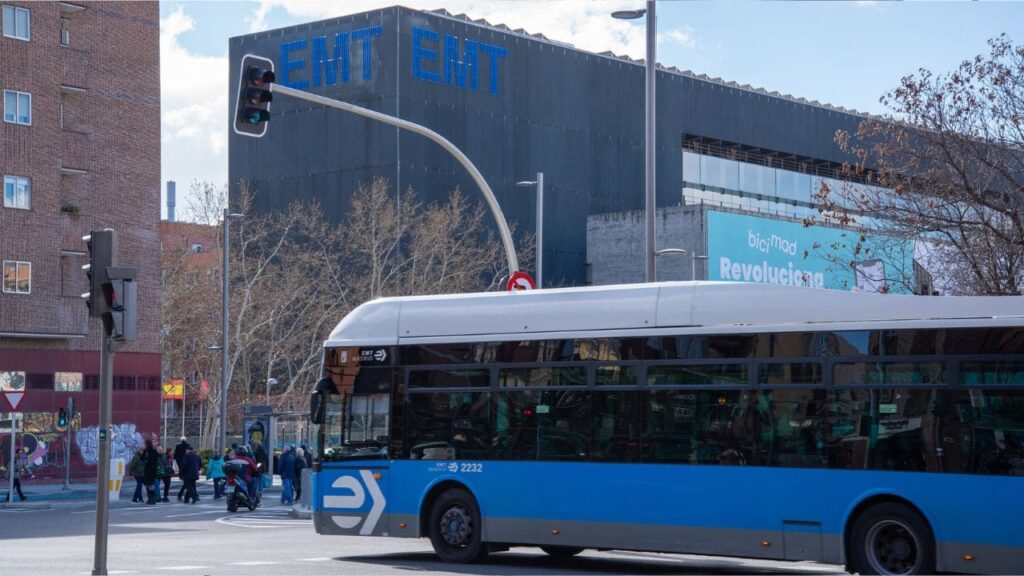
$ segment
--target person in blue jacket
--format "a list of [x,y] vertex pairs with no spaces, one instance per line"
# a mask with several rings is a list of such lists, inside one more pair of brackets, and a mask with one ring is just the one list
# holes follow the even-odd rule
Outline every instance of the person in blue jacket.
[[280,476],[282,480],[281,504],[292,504],[294,500],[295,462],[296,455],[293,446],[289,446],[280,457]]
[[226,475],[223,469],[224,460],[220,454],[215,452],[207,464],[206,474],[208,480],[212,480],[214,484],[214,499],[221,499],[224,493],[224,486]]

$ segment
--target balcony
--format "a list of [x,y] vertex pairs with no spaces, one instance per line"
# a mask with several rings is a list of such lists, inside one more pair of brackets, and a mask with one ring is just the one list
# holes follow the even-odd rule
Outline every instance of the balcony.
[[89,169],[89,133],[69,131],[66,130],[62,132],[62,142],[61,173],[66,175],[83,174],[88,173]]
[[63,75],[61,85],[62,92],[68,93],[83,92],[89,90],[89,82],[91,67],[91,55],[89,52],[68,48],[63,49]]

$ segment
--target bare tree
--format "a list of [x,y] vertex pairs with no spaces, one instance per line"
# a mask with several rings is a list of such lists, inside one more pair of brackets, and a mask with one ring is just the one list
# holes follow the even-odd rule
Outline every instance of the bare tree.
[[[1024,46],[1014,46],[1005,35],[989,41],[990,53],[963,62],[954,72],[938,75],[923,69],[902,79],[899,86],[880,100],[891,112],[885,117],[863,120],[856,134],[837,133],[837,141],[842,149],[855,155],[857,162],[845,170],[852,183],[835,190],[823,185],[818,194],[822,222],[873,229],[890,238],[919,243],[918,257],[935,277],[935,282],[958,294],[1020,294],[1024,288],[1024,106]],[[850,243],[850,250],[864,249],[863,239]]]
[[[272,402],[277,411],[301,407],[318,376],[322,343],[336,323],[357,304],[382,296],[478,291],[494,285],[496,279],[506,272],[501,244],[486,232],[488,214],[455,191],[446,203],[422,206],[410,189],[397,203],[386,181],[381,179],[361,186],[352,199],[346,225],[330,225],[318,205],[294,203],[283,211],[259,214],[254,210],[253,197],[243,182],[231,208],[246,217],[231,226],[230,255],[229,373],[231,377],[228,411],[230,428],[237,429],[242,422],[234,420],[246,404]],[[197,286],[194,254],[168,254],[163,265],[166,285],[164,345],[165,375],[193,375],[192,381],[220,381],[220,356],[212,356],[206,345],[220,341],[220,277]],[[226,199],[225,190],[208,185],[194,185],[190,218],[210,224],[218,241],[224,235],[220,218]],[[203,430],[212,438],[219,425],[219,386],[211,386],[205,398]],[[266,382],[272,377],[280,383],[265,397]],[[220,272],[219,254],[207,266]],[[533,239],[526,237],[523,248],[529,251]]]

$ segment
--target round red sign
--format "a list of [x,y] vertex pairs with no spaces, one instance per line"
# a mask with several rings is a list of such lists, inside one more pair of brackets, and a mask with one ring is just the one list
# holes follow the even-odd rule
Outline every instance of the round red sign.
[[517,271],[510,276],[505,288],[507,291],[520,290],[531,290],[536,288],[534,279],[527,272]]

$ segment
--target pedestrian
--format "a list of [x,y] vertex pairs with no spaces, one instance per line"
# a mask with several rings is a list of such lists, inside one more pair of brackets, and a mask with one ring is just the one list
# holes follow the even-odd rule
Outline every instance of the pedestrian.
[[295,492],[295,501],[301,501],[302,485],[302,470],[306,468],[305,451],[303,448],[296,448],[295,469],[295,478],[294,482]]
[[146,487],[147,493],[147,504],[151,505],[155,505],[158,499],[157,495],[159,490],[157,483],[159,480],[159,468],[160,454],[153,445],[152,440],[148,439],[145,442],[145,458],[143,479],[143,483]]
[[145,502],[143,495],[143,487],[145,483],[146,449],[144,446],[138,448],[129,465],[129,470],[134,479],[136,484],[132,500],[133,503],[141,503]]
[[207,464],[206,472],[207,480],[212,480],[214,485],[214,499],[216,500],[221,498],[224,492],[224,484],[226,475],[223,470],[224,460],[220,454],[215,451]]
[[162,463],[162,468],[161,479],[163,483],[163,493],[162,502],[169,502],[169,492],[172,479],[178,472],[177,464],[174,458],[173,450],[168,448],[161,457]]
[[307,468],[312,468],[313,463],[312,462],[312,451],[305,444],[301,444],[301,448],[304,454],[305,462]]
[[279,461],[280,467],[280,475],[282,482],[281,504],[292,504],[294,501],[294,494],[295,464],[296,460],[295,453],[292,447],[288,447],[280,457]]
[[185,504],[199,502],[196,484],[200,476],[200,471],[202,467],[202,458],[189,446],[182,460],[182,464],[180,470],[180,475],[185,490],[184,499]]
[[[13,464],[8,467],[9,473],[12,474],[13,482],[13,490],[16,491],[21,501],[28,499],[22,491],[21,478],[26,472],[34,479],[34,474],[28,469],[23,452],[18,450]],[[12,492],[9,492],[5,501],[11,501]]]
[[272,483],[272,478],[268,465],[270,461],[266,450],[262,444],[256,444],[252,454],[253,460],[261,467],[260,471],[262,476],[263,488],[268,488]]
[[[174,475],[180,475],[180,470],[183,464],[183,460],[187,450],[191,448],[185,436],[182,436],[179,444],[175,446],[173,454],[174,466]],[[177,496],[178,501],[182,501],[185,490],[184,482]]]

